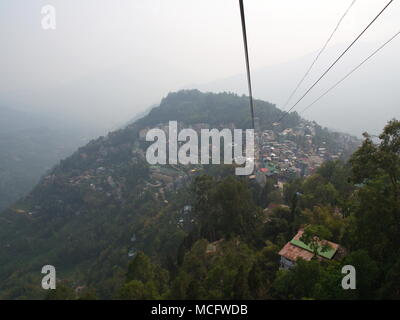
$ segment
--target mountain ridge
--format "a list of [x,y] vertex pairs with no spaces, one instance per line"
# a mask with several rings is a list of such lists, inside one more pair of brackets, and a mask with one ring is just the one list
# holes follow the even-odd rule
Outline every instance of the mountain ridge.
[[[217,128],[233,122],[237,127],[246,128],[251,124],[247,97],[226,93],[214,94],[201,92],[197,90],[185,90],[170,94],[161,101],[160,106],[152,109],[149,114],[124,128],[92,140],[85,146],[80,148],[45,175],[31,193],[0,215],[3,222],[0,227],[0,265],[4,266],[0,276],[1,290],[6,293],[0,298],[28,296],[33,297],[44,296],[40,289],[27,289],[27,284],[39,279],[41,266],[48,264],[57,266],[61,279],[73,278],[76,284],[95,285],[102,297],[110,297],[113,287],[108,284],[112,280],[115,286],[121,284],[124,267],[134,252],[142,250],[151,255],[163,252],[162,256],[175,255],[186,233],[170,221],[180,221],[180,211],[190,200],[186,190],[193,178],[199,174],[214,169],[195,165],[183,166],[150,166],[145,159],[145,150],[149,143],[140,138],[140,131],[151,126],[163,125],[169,120],[175,120],[194,125],[205,122]],[[278,131],[298,125],[302,120],[295,114],[289,114],[280,126],[273,128],[271,119],[284,114],[271,103],[255,100],[255,110],[262,127]],[[329,148],[337,149],[336,136],[320,128],[319,139],[327,140]],[[130,240],[133,233],[136,239],[133,248]]]

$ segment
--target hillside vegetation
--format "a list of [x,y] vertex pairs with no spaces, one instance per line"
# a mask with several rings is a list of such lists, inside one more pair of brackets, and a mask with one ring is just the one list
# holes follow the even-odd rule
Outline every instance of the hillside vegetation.
[[[278,178],[270,176],[264,185],[246,177],[236,177],[232,166],[168,165],[151,167],[143,157],[149,143],[140,138],[141,131],[148,127],[163,125],[170,120],[177,120],[187,125],[207,124],[214,128],[232,124],[239,128],[247,128],[250,123],[247,98],[231,94],[207,94],[196,91],[182,91],[169,95],[145,117],[124,128],[92,141],[64,160],[44,177],[32,192],[0,215],[0,299],[42,298],[55,299],[207,299],[294,299],[311,298],[318,299],[395,298],[399,295],[396,275],[399,271],[398,251],[399,177],[399,146],[400,124],[395,121],[389,123],[381,137],[381,144],[377,146],[367,137],[362,145],[352,156],[326,162],[309,175],[286,177],[283,189],[277,189]],[[343,259],[325,262],[301,261],[290,271],[279,270],[279,250],[301,227],[317,226],[332,241],[340,244],[348,251]],[[297,114],[290,114],[278,127],[272,124],[283,113],[268,102],[256,101],[256,112],[261,128],[277,133],[305,124]],[[317,147],[322,143],[332,154],[344,149],[342,136],[315,125],[312,142]],[[57,266],[58,289],[49,294],[40,288],[41,267],[48,264]],[[357,268],[358,291],[340,289],[341,266],[351,264]]]

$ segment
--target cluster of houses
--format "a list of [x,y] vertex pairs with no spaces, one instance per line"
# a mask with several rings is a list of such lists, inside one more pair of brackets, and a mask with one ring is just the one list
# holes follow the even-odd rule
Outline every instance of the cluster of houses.
[[[267,178],[273,177],[277,182],[277,187],[282,187],[284,183],[293,178],[308,176],[314,173],[317,168],[321,166],[324,161],[338,159],[342,156],[345,146],[349,143],[347,135],[338,135],[339,144],[343,145],[343,149],[339,148],[335,150],[331,150],[325,141],[316,138],[316,123],[303,120],[295,128],[288,128],[280,131],[278,124],[274,124],[273,130],[261,130],[256,127],[255,144],[255,169],[253,174],[248,178],[255,179],[263,186]],[[156,165],[150,166],[150,181],[147,181],[146,188],[159,188],[159,196],[164,197],[165,192],[176,190],[186,184],[191,180],[191,176],[201,171],[203,166],[197,164],[183,165]],[[143,128],[139,132],[138,137],[142,148],[137,147],[136,151],[141,157],[145,158],[145,151],[143,147],[146,142],[146,135],[149,130],[155,128],[161,129],[168,137],[169,129],[169,123],[161,123],[156,126]],[[209,124],[205,123],[197,123],[189,125],[178,121],[177,126],[178,131],[184,129],[193,129],[201,137],[201,129],[211,129]],[[235,125],[232,123],[221,124],[215,128],[219,130],[227,128],[231,130],[235,129]],[[179,146],[186,142],[178,142]],[[317,145],[315,140],[319,140]]]
[[292,178],[308,176],[314,173],[316,169],[322,165],[322,163],[328,160],[338,160],[342,155],[343,150],[339,150],[334,152],[327,148],[326,142],[322,141],[320,146],[314,145],[315,128],[313,123],[304,121],[294,128],[289,128],[279,132],[276,130],[269,130],[259,131],[257,134],[256,166],[255,174],[250,178],[257,179],[261,184],[267,177],[276,177],[280,185]]

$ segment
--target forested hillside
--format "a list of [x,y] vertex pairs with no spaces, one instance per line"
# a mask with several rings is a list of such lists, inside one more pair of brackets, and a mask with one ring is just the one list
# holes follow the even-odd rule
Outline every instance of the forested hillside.
[[[377,145],[366,134],[364,142],[347,163],[336,161],[326,162],[312,175],[306,178],[296,179],[285,185],[282,198],[277,197],[268,183],[262,190],[242,179],[233,178],[226,172],[218,177],[206,175],[196,178],[192,187],[193,199],[193,217],[196,224],[184,239],[174,263],[163,263],[152,262],[141,252],[128,266],[125,283],[119,291],[117,297],[127,299],[152,299],[156,298],[179,299],[400,299],[398,278],[400,262],[398,244],[400,205],[399,197],[400,149],[400,122],[392,120],[385,128]],[[341,256],[330,261],[317,259],[299,260],[293,269],[287,270],[279,268],[278,252],[293,236],[300,227],[312,237],[323,237],[340,244],[342,248]],[[341,283],[343,276],[341,268],[346,265],[354,266],[357,271],[357,290],[343,290]],[[280,205],[261,211],[262,207],[272,201]]]
[[[187,126],[231,127],[246,128],[250,123],[247,98],[231,94],[207,94],[196,91],[183,91],[169,95],[145,117],[124,128],[92,141],[64,160],[44,177],[32,192],[0,215],[0,297],[16,299],[35,298],[64,299],[87,298],[152,299],[159,298],[182,299],[238,299],[365,298],[396,297],[396,275],[398,264],[395,251],[398,205],[398,122],[388,125],[380,146],[375,146],[368,138],[347,163],[347,155],[354,146],[346,135],[330,132],[291,113],[280,126],[272,123],[283,113],[268,102],[256,101],[255,110],[262,129],[279,138],[281,147],[292,146],[293,152],[304,153],[301,167],[311,159],[340,159],[310,168],[308,175],[300,170],[287,174],[286,162],[272,159],[268,165],[275,168],[277,175],[268,175],[264,184],[248,177],[236,177],[232,166],[171,165],[150,166],[144,156],[148,143],[143,138],[143,130],[155,126],[162,127],[170,120],[177,120]],[[326,262],[315,260],[300,262],[291,271],[279,270],[279,251],[301,228],[310,234],[341,244],[345,252],[342,258]],[[340,286],[341,268],[345,264],[353,264],[358,270],[359,291],[343,291]],[[58,289],[48,294],[40,288],[41,267],[49,264],[57,267]],[[391,229],[382,228],[388,222]],[[379,217],[385,211],[385,220]]]

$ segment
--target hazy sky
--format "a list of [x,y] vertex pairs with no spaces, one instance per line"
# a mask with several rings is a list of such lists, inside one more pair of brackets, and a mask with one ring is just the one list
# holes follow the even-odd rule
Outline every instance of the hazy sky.
[[[124,122],[151,104],[156,103],[170,91],[245,72],[238,0],[8,0],[0,0],[0,105],[29,109],[45,110],[79,118],[108,128]],[[319,49],[349,4],[352,0],[247,0],[245,3],[251,63],[253,69],[274,65],[295,59]],[[357,35],[366,24],[389,1],[385,0],[358,0],[330,45],[347,43]],[[373,42],[386,40],[399,28],[400,4],[396,0],[365,36],[362,41]],[[57,30],[46,31],[41,28],[41,7],[48,4],[53,5],[57,11]]]

